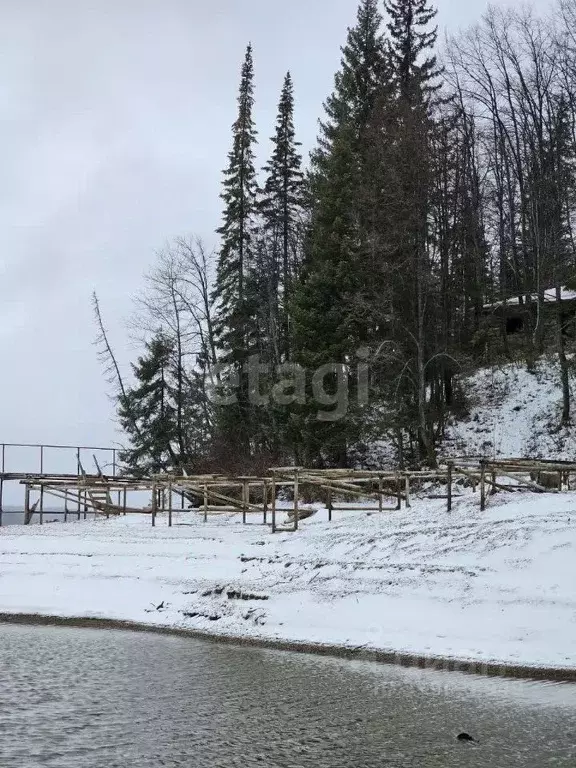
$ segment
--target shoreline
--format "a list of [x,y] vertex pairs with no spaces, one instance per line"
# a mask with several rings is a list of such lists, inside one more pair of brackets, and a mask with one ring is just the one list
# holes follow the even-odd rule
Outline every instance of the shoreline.
[[441,501],[415,498],[409,516],[403,511],[380,516],[361,511],[339,511],[330,523],[322,510],[296,533],[272,535],[260,525],[244,525],[236,516],[204,522],[184,511],[175,526],[150,528],[149,520],[137,516],[111,520],[28,527],[10,526],[0,535],[0,621],[157,632],[238,645],[496,677],[576,682],[576,598],[571,588],[576,570],[576,492],[551,497],[524,495],[499,499],[480,515],[473,498],[461,498],[450,515]]
[[169,625],[156,625],[143,622],[104,618],[64,616],[32,613],[10,613],[0,612],[0,625],[60,627],[112,630],[186,637],[200,641],[286,652],[315,655],[350,660],[365,661],[393,666],[464,674],[496,678],[528,680],[541,682],[576,683],[576,668],[570,668],[518,665],[495,661],[482,662],[446,656],[412,654],[403,652],[323,643],[294,641],[210,632],[203,630],[174,627]]

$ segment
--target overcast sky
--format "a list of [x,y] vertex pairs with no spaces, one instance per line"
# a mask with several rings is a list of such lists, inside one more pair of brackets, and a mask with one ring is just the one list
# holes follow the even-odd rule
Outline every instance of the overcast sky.
[[[98,291],[109,333],[119,357],[126,365],[132,354],[124,324],[143,274],[167,239],[195,232],[212,244],[220,216],[219,185],[229,146],[241,62],[248,40],[254,44],[258,128],[262,142],[260,159],[264,161],[284,73],[291,68],[295,84],[297,129],[307,151],[313,144],[322,102],[329,92],[347,27],[354,22],[358,0],[67,0],[0,0],[0,284],[0,442],[64,442],[108,445],[118,440],[112,406],[92,342],[95,335],[90,304],[91,291]],[[454,30],[475,21],[486,8],[485,0],[439,0],[439,28]]]

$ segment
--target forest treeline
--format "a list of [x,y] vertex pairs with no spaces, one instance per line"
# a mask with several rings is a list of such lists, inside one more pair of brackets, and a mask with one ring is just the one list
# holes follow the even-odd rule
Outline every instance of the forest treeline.
[[[116,387],[119,419],[130,443],[123,455],[128,468],[140,474],[163,470],[253,472],[272,465],[341,466],[366,462],[373,441],[389,441],[398,464],[434,464],[449,414],[465,407],[465,394],[457,387],[457,374],[483,362],[495,346],[512,358],[505,322],[487,322],[485,306],[512,300],[529,305],[521,352],[529,367],[548,344],[542,310],[546,292],[572,283],[576,265],[574,218],[576,211],[576,0],[561,0],[544,19],[528,8],[490,10],[477,25],[439,46],[435,9],[425,0],[362,0],[321,118],[317,146],[305,163],[294,127],[295,86],[287,73],[281,92],[270,160],[257,169],[253,49],[248,45],[241,72],[237,114],[221,192],[223,210],[218,249],[213,254],[195,237],[178,239],[161,253],[140,297],[134,325],[145,345],[129,383],[122,381],[94,297],[103,355]],[[562,374],[563,422],[570,421],[570,360],[559,308],[554,347]]]

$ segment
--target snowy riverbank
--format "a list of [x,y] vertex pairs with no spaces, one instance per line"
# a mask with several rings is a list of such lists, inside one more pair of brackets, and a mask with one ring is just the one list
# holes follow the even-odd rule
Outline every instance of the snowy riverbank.
[[239,518],[214,518],[205,525],[199,516],[184,512],[170,530],[161,516],[155,529],[145,517],[0,529],[0,612],[117,619],[245,637],[349,646],[505,664],[576,668],[576,492],[544,496],[528,495],[492,498],[488,511],[480,514],[477,497],[457,499],[452,515],[446,514],[444,501],[416,500],[412,509],[394,513],[338,512],[329,524],[324,510],[305,522],[298,534],[271,534],[269,529],[255,523],[244,527]]

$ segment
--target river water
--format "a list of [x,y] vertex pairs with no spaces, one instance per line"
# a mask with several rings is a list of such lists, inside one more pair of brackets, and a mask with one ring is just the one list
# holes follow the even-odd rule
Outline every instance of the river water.
[[[249,648],[241,648],[185,638],[104,630],[0,625],[0,763],[3,768],[150,768],[159,766],[206,768],[281,768],[441,768],[485,766],[500,768],[576,766],[576,686],[476,678],[454,673],[422,671]],[[469,731],[480,743],[468,744],[455,740],[460,731]]]

